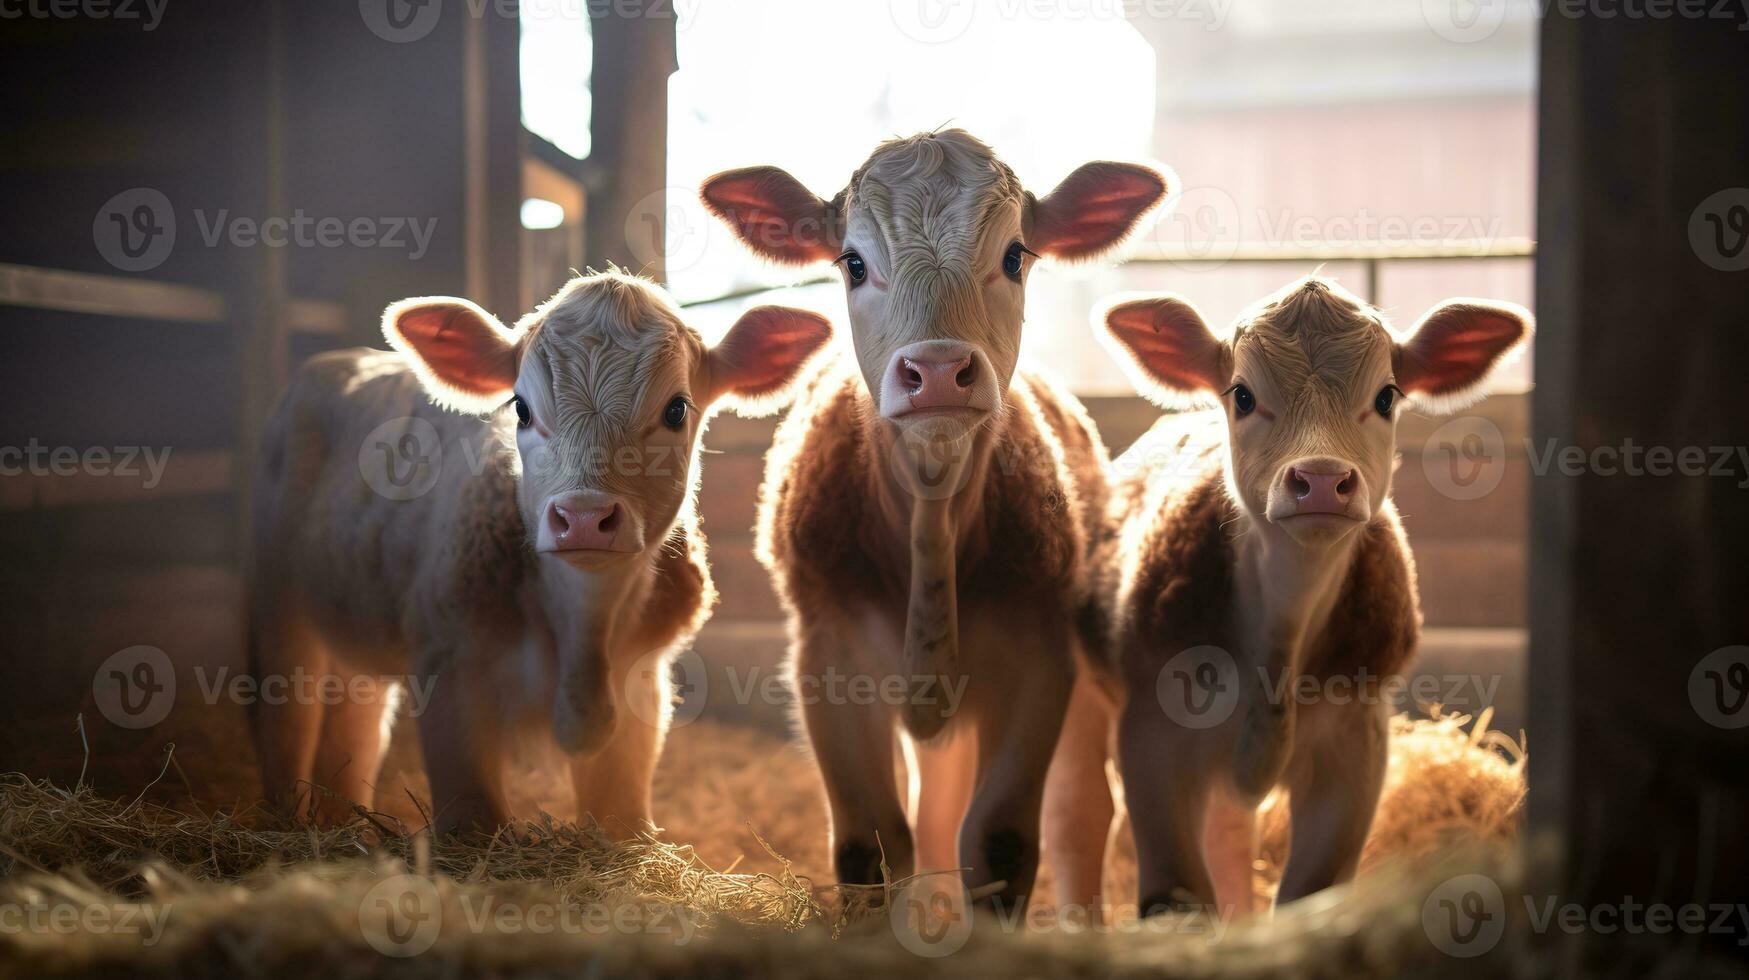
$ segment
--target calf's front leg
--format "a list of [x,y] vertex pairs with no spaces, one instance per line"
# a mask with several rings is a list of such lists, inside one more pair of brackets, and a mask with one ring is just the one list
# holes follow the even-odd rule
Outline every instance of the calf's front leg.
[[491,693],[470,682],[453,659],[420,681],[430,688],[429,701],[417,724],[429,779],[434,831],[441,836],[471,830],[490,832],[509,822],[509,810],[502,788],[503,749],[502,728]]
[[1277,903],[1289,902],[1353,878],[1377,808],[1388,757],[1388,718],[1385,706],[1360,704],[1326,708],[1303,726],[1290,763],[1288,775],[1291,836],[1290,857],[1284,869]]
[[980,672],[970,679],[972,710],[978,732],[979,768],[973,799],[961,830],[960,857],[967,870],[965,885],[973,891],[1000,881],[1002,887],[987,898],[1005,909],[1024,908],[1035,882],[1039,858],[1041,813],[1046,780],[1074,682],[1071,635],[1065,622],[1016,622],[1012,621],[988,632],[997,639],[978,645]]
[[880,884],[883,857],[895,882],[911,875],[913,867],[913,839],[897,787],[894,762],[896,735],[894,711],[878,700],[840,697],[842,685],[836,682],[847,674],[880,676],[866,653],[868,648],[859,632],[840,621],[812,621],[805,618],[798,623],[792,661],[803,723],[826,789],[831,818],[831,839],[836,870],[840,884]]

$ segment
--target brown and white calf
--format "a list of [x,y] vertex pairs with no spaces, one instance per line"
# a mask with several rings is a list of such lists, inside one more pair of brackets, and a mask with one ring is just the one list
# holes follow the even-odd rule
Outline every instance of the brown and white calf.
[[[1036,254],[1078,260],[1118,244],[1166,190],[1160,173],[1116,162],[1084,164],[1044,198],[1034,198],[987,146],[960,130],[884,142],[829,203],[779,169],[762,166],[719,174],[703,184],[702,198],[754,251],[786,263],[834,262],[844,276],[855,357],[808,385],[780,430],[762,491],[759,548],[790,614],[794,671],[804,724],[827,786],[837,876],[845,883],[878,883],[883,856],[895,876],[965,867],[970,888],[1005,881],[1004,900],[1025,899],[1035,876],[1043,782],[1074,676],[1074,616],[1086,593],[1086,547],[1104,504],[1103,447],[1078,402],[1032,373],[1017,372],[1027,279]],[[915,752],[918,797],[909,816],[896,783],[895,739]],[[905,691],[902,697],[811,696],[811,692],[853,691]]]
[[508,819],[502,768],[506,749],[528,736],[569,753],[577,805],[615,832],[637,831],[650,816],[650,780],[671,712],[668,660],[701,626],[715,598],[694,506],[699,438],[712,409],[730,403],[756,407],[779,397],[803,362],[829,337],[829,326],[816,314],[774,307],[751,309],[710,349],[653,283],[611,272],[576,278],[510,330],[466,299],[418,298],[395,303],[384,314],[383,331],[396,353],[358,348],[314,357],[298,373],[266,431],[256,519],[251,660],[259,678],[339,678],[332,690],[375,691],[370,697],[262,699],[256,706],[255,732],[266,794],[279,807],[343,819],[353,801],[368,807],[395,713],[395,685],[353,685],[351,677],[410,680],[438,830],[497,827]]
[[1241,315],[1229,336],[1216,337],[1190,303],[1173,295],[1119,302],[1105,313],[1104,326],[1144,392],[1163,403],[1218,396],[1224,412],[1168,416],[1113,465],[1110,536],[1097,547],[1103,614],[1093,624],[1095,655],[1078,688],[1053,775],[1047,821],[1064,902],[1084,902],[1099,891],[1101,859],[1114,812],[1104,766],[1114,747],[1137,850],[1141,909],[1216,905],[1225,913],[1252,909],[1256,806],[1278,785],[1288,790],[1292,841],[1277,900],[1290,901],[1353,877],[1376,807],[1386,766],[1388,710],[1380,687],[1413,656],[1421,626],[1413,560],[1390,497],[1397,420],[1405,405],[1438,410],[1472,401],[1491,368],[1531,332],[1529,313],[1506,303],[1454,299],[1432,310],[1409,336],[1393,335],[1382,315],[1329,280],[1312,277],[1291,284]]

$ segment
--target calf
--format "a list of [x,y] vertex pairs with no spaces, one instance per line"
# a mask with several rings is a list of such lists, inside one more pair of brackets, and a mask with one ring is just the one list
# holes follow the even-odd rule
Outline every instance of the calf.
[[410,679],[439,831],[496,826],[508,820],[501,766],[506,747],[528,733],[569,753],[577,805],[614,831],[637,830],[650,816],[650,781],[671,709],[668,658],[698,630],[715,599],[693,503],[699,440],[710,411],[724,404],[769,405],[830,331],[815,314],[773,307],[752,309],[709,349],[662,292],[646,281],[613,272],[577,278],[510,330],[466,299],[412,298],[388,307],[382,329],[397,353],[355,349],[314,357],[299,371],[266,431],[255,523],[251,659],[258,678],[338,677],[333,689],[376,694],[342,699],[294,697],[259,703],[254,727],[265,791],[280,808],[299,810],[308,784],[326,788],[312,802],[319,818],[342,818],[355,802],[369,807],[392,721],[398,684],[352,684],[352,677]]
[[[1085,546],[1104,506],[1103,447],[1078,402],[1034,374],[1017,372],[1026,279],[1037,255],[1084,259],[1116,245],[1164,194],[1164,179],[1147,167],[1087,163],[1044,198],[1033,198],[987,146],[960,130],[884,142],[829,203],[779,169],[764,167],[725,172],[705,182],[701,197],[752,249],[784,263],[834,262],[844,276],[855,357],[808,386],[778,434],[762,490],[759,548],[788,610],[802,719],[827,787],[837,876],[845,883],[879,883],[883,857],[895,876],[967,866],[969,886],[1005,883],[991,894],[1023,901],[1035,874],[1043,781],[1074,674],[1073,622],[1086,591]],[[915,753],[919,796],[909,816],[898,793],[894,746],[898,733]],[[835,676],[845,691],[903,691],[903,697],[829,697]]]
[[1167,417],[1115,463],[1109,536],[1097,548],[1103,615],[1092,617],[1092,670],[1082,676],[1052,777],[1049,841],[1064,857],[1061,899],[1078,903],[1096,893],[1112,805],[1104,768],[1113,744],[1135,838],[1143,911],[1216,902],[1223,911],[1251,909],[1256,806],[1277,785],[1291,794],[1291,852],[1277,898],[1286,902],[1353,877],[1374,814],[1386,765],[1388,707],[1380,683],[1403,668],[1417,645],[1420,622],[1413,561],[1389,495],[1397,420],[1407,397],[1419,408],[1446,408],[1475,399],[1490,369],[1531,331],[1529,314],[1509,304],[1457,299],[1436,307],[1407,338],[1394,336],[1380,314],[1330,281],[1315,277],[1297,281],[1244,313],[1227,339],[1214,336],[1190,302],[1171,296],[1119,302],[1105,314],[1105,327],[1145,393],[1160,400],[1212,395],[1222,400],[1226,424],[1212,413]]

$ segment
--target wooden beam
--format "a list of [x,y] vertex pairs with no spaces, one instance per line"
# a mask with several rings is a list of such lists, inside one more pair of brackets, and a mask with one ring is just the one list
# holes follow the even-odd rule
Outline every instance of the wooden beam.
[[0,303],[31,308],[122,317],[200,323],[225,322],[227,313],[224,297],[216,292],[189,286],[122,277],[0,263]]
[[[1708,208],[1730,225],[1728,210],[1749,208],[1743,163],[1749,159],[1749,66],[1741,23],[1710,18],[1606,19],[1591,15],[1543,18],[1540,97],[1536,379],[1531,413],[1534,445],[1577,454],[1578,466],[1537,475],[1531,488],[1530,833],[1535,856],[1553,861],[1526,890],[1592,908],[1732,906],[1749,900],[1749,706],[1742,703],[1743,644],[1749,643],[1748,494],[1737,455],[1749,434],[1749,402],[1741,397],[1743,364],[1749,363],[1749,273],[1731,265],[1745,243],[1709,237]],[[1677,958],[1708,949],[1740,958],[1748,934],[1734,921],[1723,930],[1611,930],[1614,935],[1550,935],[1574,960],[1548,967],[1556,974],[1707,973]],[[1731,453],[1727,472],[1657,472],[1651,453],[1700,453],[1707,468],[1721,449]],[[1639,472],[1624,466],[1636,446]]]

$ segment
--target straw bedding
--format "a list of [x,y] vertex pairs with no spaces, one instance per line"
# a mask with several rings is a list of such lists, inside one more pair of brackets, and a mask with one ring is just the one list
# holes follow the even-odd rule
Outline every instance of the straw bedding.
[[[802,749],[770,734],[703,721],[674,731],[658,778],[656,806],[664,831],[618,842],[597,828],[547,816],[483,839],[434,841],[417,832],[419,779],[409,775],[382,811],[329,831],[282,825],[249,808],[207,811],[198,792],[171,805],[145,795],[117,799],[12,773],[0,781],[0,977],[137,974],[162,976],[723,975],[836,976],[857,972],[1102,975],[1250,976],[1290,970],[1311,975],[1388,975],[1414,968],[1437,976],[1477,965],[1442,953],[1429,939],[1422,911],[1431,889],[1458,871],[1480,869],[1509,893],[1520,874],[1509,858],[1524,800],[1523,746],[1462,718],[1395,722],[1387,787],[1358,883],[1251,922],[1136,921],[1118,905],[1109,934],[1089,932],[1037,902],[1024,928],[1001,916],[977,916],[963,949],[943,957],[919,956],[884,910],[884,889],[846,890],[832,884],[817,773]],[[1285,853],[1285,804],[1266,803],[1259,889],[1272,889]],[[1108,894],[1133,894],[1134,861],[1125,847],[1111,860]],[[563,792],[529,774],[515,784],[564,813]],[[407,930],[428,920],[430,932],[407,939]],[[1489,955],[1509,955],[1510,940]]]

